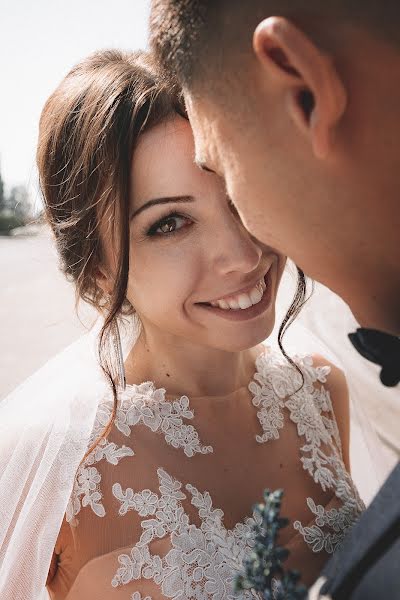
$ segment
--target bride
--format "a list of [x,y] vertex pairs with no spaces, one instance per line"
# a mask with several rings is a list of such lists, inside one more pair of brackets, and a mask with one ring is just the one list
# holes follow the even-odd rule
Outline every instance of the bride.
[[[300,569],[305,584],[311,584],[364,507],[349,473],[349,400],[343,373],[321,355],[291,357],[262,343],[274,329],[276,295],[287,258],[271,247],[262,245],[245,230],[216,173],[200,171],[193,163],[193,138],[178,93],[165,85],[146,54],[103,50],[80,63],[64,79],[45,105],[40,122],[38,165],[47,218],[53,230],[63,270],[76,287],[77,298],[91,303],[102,314],[99,326],[52,361],[3,402],[0,561],[1,598],[37,599],[46,589],[52,600],[175,598],[203,600],[236,598],[232,583],[252,545],[253,505],[261,500],[265,488],[285,490],[282,513],[291,520],[279,541],[291,551],[286,567]],[[297,293],[286,319],[294,319],[304,299],[305,279],[299,270]]]

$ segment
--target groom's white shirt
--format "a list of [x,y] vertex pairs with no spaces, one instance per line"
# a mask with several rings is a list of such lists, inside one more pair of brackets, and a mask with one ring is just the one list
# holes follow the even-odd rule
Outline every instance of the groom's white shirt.
[[326,577],[320,577],[309,590],[308,599],[309,600],[332,600],[330,596],[325,595],[321,595],[320,592],[322,588],[326,581]]

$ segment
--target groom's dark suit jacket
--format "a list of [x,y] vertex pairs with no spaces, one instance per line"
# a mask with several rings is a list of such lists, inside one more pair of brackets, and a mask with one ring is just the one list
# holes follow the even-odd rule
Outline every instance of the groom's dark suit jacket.
[[395,468],[371,504],[347,536],[341,546],[326,566],[322,574],[329,579],[320,593],[330,595],[335,600],[349,599],[354,600],[400,600],[400,462]]
[[[322,574],[328,579],[321,591],[322,594],[328,594],[335,600],[400,600],[400,464],[399,462],[375,498],[346,537],[341,546],[326,566]],[[381,381],[386,385],[393,386],[400,382],[400,338],[372,330],[361,329],[349,336],[354,346],[365,358],[382,366]]]

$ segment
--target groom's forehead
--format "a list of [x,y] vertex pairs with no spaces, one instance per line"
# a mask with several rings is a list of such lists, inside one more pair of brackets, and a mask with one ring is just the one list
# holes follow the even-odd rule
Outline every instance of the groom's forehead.
[[196,98],[185,96],[187,111],[193,132],[195,147],[195,162],[202,168],[206,167],[214,169],[218,166],[214,163],[218,160],[218,141],[220,129],[220,124],[217,112],[210,102],[204,99]]
[[186,97],[186,106],[189,119],[193,132],[195,147],[195,162],[201,167],[207,160],[208,153],[207,148],[207,138],[210,142],[209,127],[207,119],[202,114],[196,101],[189,97]]

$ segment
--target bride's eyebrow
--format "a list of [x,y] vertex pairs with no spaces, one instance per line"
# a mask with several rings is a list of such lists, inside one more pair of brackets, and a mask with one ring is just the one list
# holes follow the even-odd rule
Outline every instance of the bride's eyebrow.
[[145,210],[155,205],[173,203],[180,203],[194,202],[194,197],[189,195],[184,196],[175,196],[158,198],[150,200],[146,202],[141,206],[134,211],[130,216],[130,220],[131,220]]

